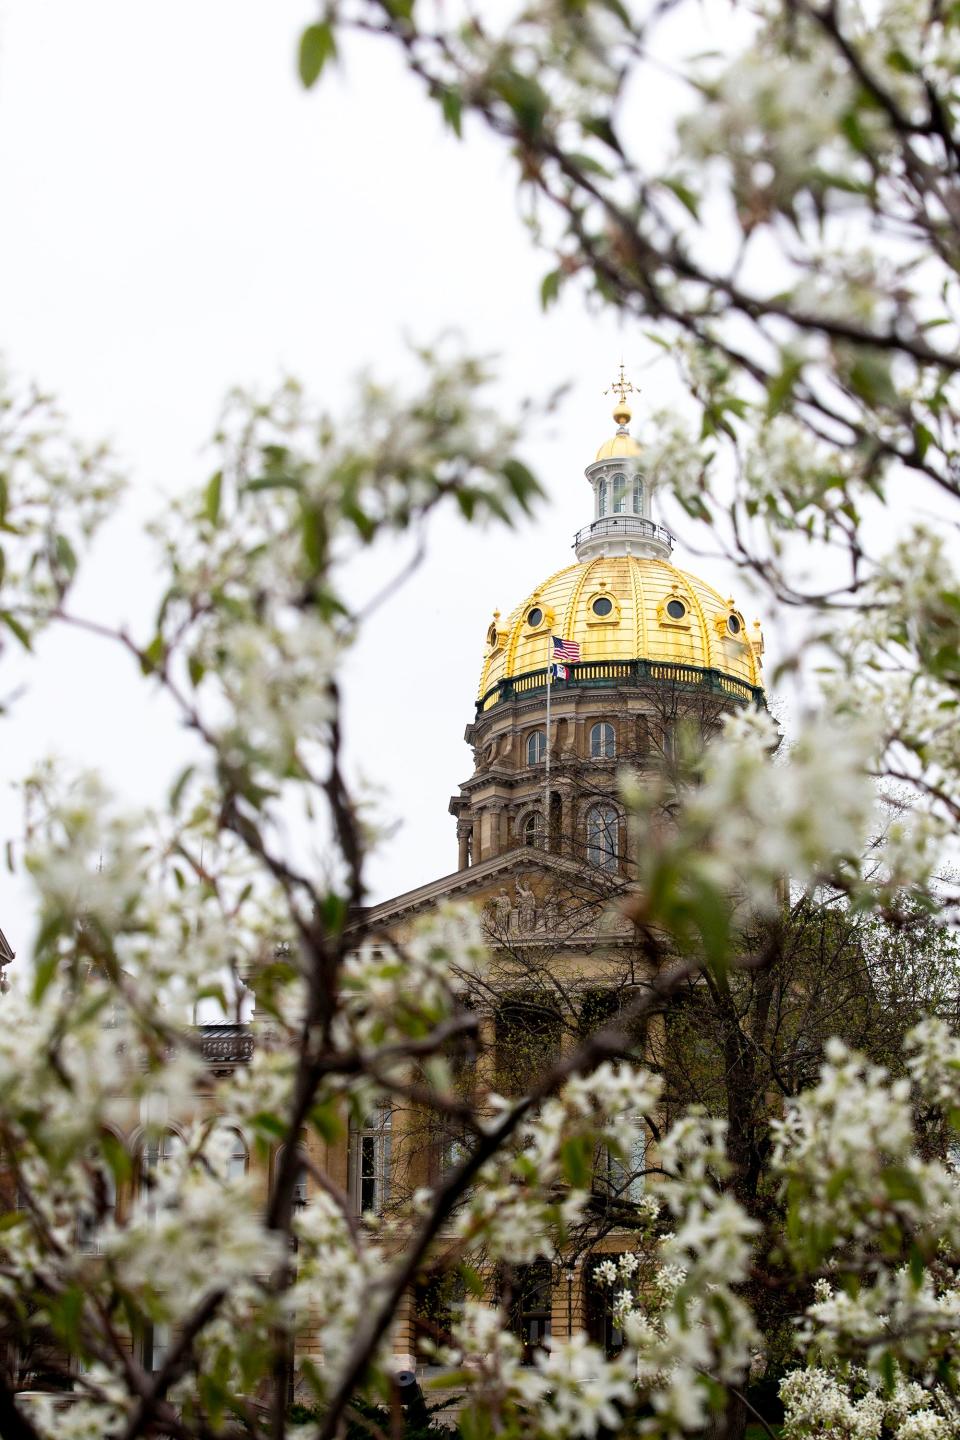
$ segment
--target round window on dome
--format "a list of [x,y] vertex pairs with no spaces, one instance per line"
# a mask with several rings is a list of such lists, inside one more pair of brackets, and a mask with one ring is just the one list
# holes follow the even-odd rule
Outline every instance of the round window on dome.
[[534,607],[527,613],[527,623],[531,628],[535,628],[541,624],[543,619],[543,613],[542,609],[538,607]]
[[686,614],[686,607],[684,603],[677,599],[672,599],[667,602],[666,609],[667,613],[671,619],[680,620],[684,618]]
[[729,614],[727,621],[727,627],[729,632],[733,635],[739,634],[742,628],[740,620],[736,614]]
[[594,600],[592,606],[593,611],[597,616],[604,617],[608,616],[613,611],[613,603],[609,598],[602,596]]

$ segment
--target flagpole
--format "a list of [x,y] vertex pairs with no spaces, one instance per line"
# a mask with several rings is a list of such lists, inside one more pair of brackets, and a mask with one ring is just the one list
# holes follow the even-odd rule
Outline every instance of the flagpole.
[[549,647],[547,675],[546,724],[545,777],[544,812],[544,848],[548,853],[550,849],[550,772],[551,750],[551,699],[554,643],[552,633],[548,640]]

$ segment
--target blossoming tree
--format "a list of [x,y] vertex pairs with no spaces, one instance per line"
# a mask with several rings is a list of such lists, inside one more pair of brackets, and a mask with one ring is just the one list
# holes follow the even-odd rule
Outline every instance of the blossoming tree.
[[[785,602],[818,604],[834,677],[783,763],[770,765],[775,728],[763,713],[732,719],[700,760],[698,784],[671,830],[654,824],[657,798],[625,776],[624,796],[645,839],[627,907],[638,932],[669,939],[671,958],[642,997],[507,1099],[488,1091],[466,1106],[450,1066],[474,1026],[453,977],[484,962],[480,932],[442,915],[397,953],[349,923],[363,896],[368,834],[343,772],[338,665],[359,624],[338,582],[350,549],[423,526],[444,505],[508,521],[538,493],[511,428],[483,398],[484,369],[468,357],[425,355],[422,389],[401,401],[376,388],[362,396],[363,425],[335,423],[290,386],[266,400],[234,396],[219,434],[220,462],[208,484],[157,525],[167,584],[153,630],[138,636],[73,608],[76,569],[117,488],[108,457],[76,447],[40,398],[6,389],[0,413],[0,622],[8,644],[29,647],[46,626],[84,626],[123,648],[195,737],[196,760],[172,781],[163,814],[131,814],[96,777],[31,776],[24,862],[36,891],[32,979],[4,996],[0,1043],[2,1185],[0,1431],[7,1436],[284,1436],[293,1343],[320,1316],[324,1363],[300,1362],[321,1440],[339,1433],[356,1395],[387,1388],[389,1332],[402,1296],[437,1253],[515,1263],[560,1252],[590,1198],[584,1158],[600,1144],[627,1158],[663,1096],[659,1076],[620,1061],[633,1024],[690,978],[764,960],[743,950],[744,920],[777,916],[787,874],[796,894],[828,883],[891,924],[933,899],[931,880],[960,808],[956,727],[959,590],[945,540],[919,528],[886,551],[870,521],[904,473],[946,502],[956,497],[956,14],[938,8],[774,3],[750,13],[730,53],[690,63],[691,97],[668,164],[651,167],[631,147],[631,90],[675,6],[635,18],[618,0],[534,5],[498,32],[484,17],[397,0],[329,0],[301,37],[300,74],[313,84],[351,25],[393,41],[456,131],[472,116],[510,144],[553,262],[542,296],[585,282],[603,302],[644,319],[676,354],[698,414],[691,426],[660,416],[648,454],[655,475]],[[579,1437],[630,1423],[666,1436],[703,1429],[714,1411],[732,1416],[764,1338],[746,1296],[772,1254],[797,1323],[799,1370],[784,1392],[791,1432],[949,1436],[957,1431],[960,1194],[945,1155],[960,1112],[960,1043],[935,1019],[911,1028],[897,1076],[834,1041],[814,1084],[782,1106],[768,1168],[779,1206],[759,1219],[731,1193],[724,1121],[692,1110],[663,1133],[638,1256],[604,1272],[627,1343],[615,1360],[576,1335],[526,1365],[495,1304],[465,1301],[443,1362],[469,1398],[461,1423],[468,1436]],[[326,1134],[392,1094],[457,1120],[468,1140],[456,1164],[390,1225],[360,1226],[322,1173],[311,1205],[296,1207],[301,1132]],[[211,1111],[281,1149],[265,1210],[230,1166],[221,1126],[199,1122],[118,1224],[108,1198],[131,1164],[110,1127],[118,1106],[143,1098],[147,1139],[163,1139],[151,1101],[186,1110],[200,1078],[193,1006],[210,996],[231,1009],[243,980],[270,1021],[251,1067],[215,1082]],[[11,1357],[43,1329],[67,1356],[74,1403],[17,1396]],[[863,865],[877,830],[877,776],[907,785],[915,803],[889,827],[880,864]],[[295,838],[303,815],[328,834],[324,869],[305,864]],[[172,1337],[160,1365],[144,1369],[129,1336],[159,1325]],[[822,585],[803,577],[810,544],[845,564]],[[96,1226],[96,1254],[77,1238]]]

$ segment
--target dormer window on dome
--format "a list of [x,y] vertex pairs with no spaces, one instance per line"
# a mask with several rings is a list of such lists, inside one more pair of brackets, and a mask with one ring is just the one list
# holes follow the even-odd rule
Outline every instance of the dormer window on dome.
[[723,639],[734,640],[742,644],[746,643],[746,627],[742,614],[734,608],[732,596],[727,602],[726,612],[714,616],[714,623],[718,636]]

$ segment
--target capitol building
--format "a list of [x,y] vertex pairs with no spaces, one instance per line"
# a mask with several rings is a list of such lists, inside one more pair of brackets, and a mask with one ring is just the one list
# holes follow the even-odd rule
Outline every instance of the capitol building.
[[[478,637],[479,680],[466,729],[473,764],[448,804],[456,829],[456,868],[354,917],[369,943],[404,945],[424,915],[443,907],[467,907],[480,916],[491,961],[482,978],[466,986],[465,1001],[477,1016],[477,1041],[454,1062],[457,1082],[482,1109],[484,1091],[521,1094],[537,1072],[623,1009],[651,979],[657,964],[624,905],[636,864],[635,841],[619,792],[618,775],[624,765],[668,794],[680,738],[691,726],[705,739],[737,707],[764,707],[761,631],[733,601],[675,563],[675,537],[658,518],[642,449],[630,434],[629,386],[621,371],[611,433],[585,467],[585,523],[573,539],[575,558],[493,611],[486,634]],[[591,1280],[597,1257],[626,1249],[656,1140],[653,1135],[632,1158],[597,1155],[588,1216],[559,1261],[490,1270],[483,1282],[502,1301],[529,1359],[548,1337],[585,1329],[611,1352],[620,1344],[615,1327]],[[358,1216],[399,1214],[419,1187],[438,1181],[464,1150],[455,1126],[393,1100],[327,1140],[312,1131],[302,1137],[304,1162],[295,1202],[309,1206],[315,1176],[325,1176]],[[456,1277],[441,1270],[422,1276],[403,1306],[392,1340],[400,1368],[423,1369],[423,1340],[441,1341],[456,1294]],[[133,1160],[132,1178],[108,1202],[121,1219],[184,1140],[189,1117],[170,1116],[161,1139],[134,1113],[119,1138]],[[210,1093],[197,1095],[197,1114],[210,1113],[216,1080],[248,1064],[271,1023],[255,1011],[251,1023],[199,1027]],[[266,1198],[276,1156],[264,1165],[248,1135],[231,1131],[231,1174],[253,1170]],[[146,1369],[159,1369],[172,1337],[160,1325],[134,1340]],[[630,1058],[656,1065],[660,1016],[631,1032]],[[43,1347],[21,1360],[21,1383],[43,1386]],[[301,1354],[322,1358],[323,1335],[320,1324],[301,1341]],[[82,1232],[80,1245],[96,1249],[96,1234]],[[2,959],[13,958],[0,934]]]

